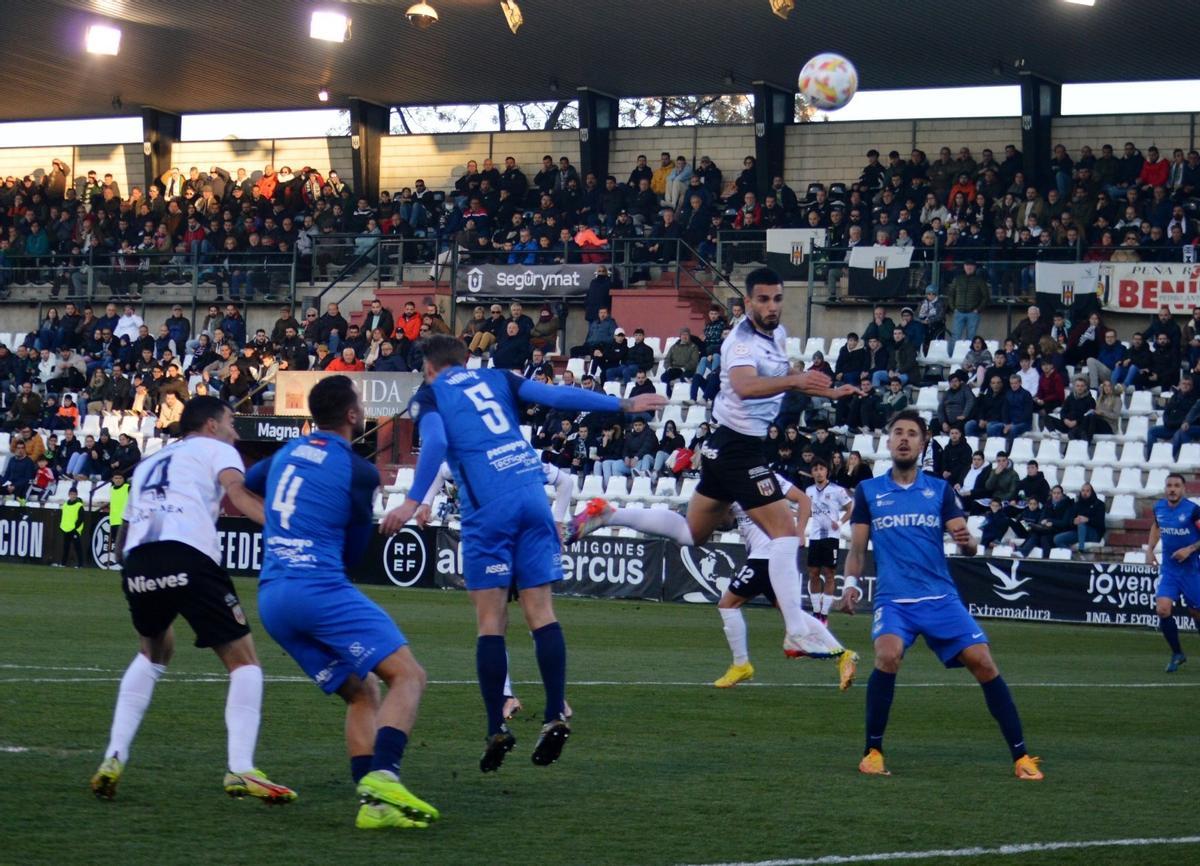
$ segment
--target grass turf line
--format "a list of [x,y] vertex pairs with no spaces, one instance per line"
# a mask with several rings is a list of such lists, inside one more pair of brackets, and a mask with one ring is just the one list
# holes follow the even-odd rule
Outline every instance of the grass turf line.
[[[430,863],[668,864],[767,860],[1069,840],[1170,836],[1192,827],[1197,790],[1195,766],[1188,762],[1200,697],[1193,689],[1013,689],[1034,751],[1046,759],[1047,781],[1039,786],[1013,780],[1005,748],[977,690],[969,688],[899,690],[886,743],[893,778],[871,780],[855,773],[862,737],[863,692],[813,689],[590,686],[567,694],[576,712],[575,731],[559,765],[535,768],[528,757],[536,737],[540,688],[522,687],[527,712],[515,724],[518,746],[499,775],[483,777],[476,768],[483,735],[481,701],[469,686],[430,686],[405,762],[404,781],[443,810],[444,821],[422,833],[364,834],[351,827],[356,806],[341,738],[341,703],[301,684],[267,683],[258,762],[267,773],[300,791],[300,801],[282,810],[225,798],[219,787],[224,764],[223,687],[172,682],[169,674],[156,692],[115,803],[97,803],[85,788],[106,740],[117,683],[0,683],[0,747],[0,766],[0,810],[7,831],[2,863],[276,862],[302,864],[385,856]],[[116,575],[5,565],[0,576],[0,662],[121,671],[137,648]],[[722,673],[729,659],[713,607],[563,599],[558,604],[568,642],[569,676],[578,680],[706,682]],[[1008,681],[1088,683],[1185,682],[1200,678],[1200,665],[1169,678],[1161,673],[1167,647],[1152,631],[985,622]],[[432,680],[470,680],[474,669],[473,616],[465,594],[382,588],[366,589],[396,617]],[[761,683],[828,684],[835,676],[832,663],[782,659],[780,620],[773,610],[750,610],[750,649]],[[300,673],[258,625],[252,580],[237,581],[267,675],[291,677]],[[212,652],[192,649],[188,627],[180,622],[173,674],[219,677],[223,671]],[[995,862],[1104,864],[1131,854],[1094,848],[997,857]],[[919,644],[906,662],[899,682],[960,683],[968,674],[946,670]],[[532,645],[523,626],[514,621],[509,642],[515,680],[537,679]],[[844,641],[867,657],[869,618],[834,616],[832,626]],[[1138,848],[1137,863],[1181,863],[1200,851]],[[1200,655],[1194,636],[1184,635],[1185,649]]]

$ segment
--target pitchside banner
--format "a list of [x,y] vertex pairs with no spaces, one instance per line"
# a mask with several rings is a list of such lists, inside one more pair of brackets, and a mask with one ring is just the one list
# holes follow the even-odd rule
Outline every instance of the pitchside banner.
[[785,279],[808,279],[808,259],[815,247],[824,247],[827,242],[827,229],[767,229],[766,235],[767,264]]
[[1190,312],[1193,306],[1200,305],[1200,263],[1112,263],[1106,265],[1108,288],[1104,309],[1116,312],[1155,313],[1164,304],[1177,313]]
[[457,286],[460,300],[465,296],[477,295],[496,298],[552,298],[584,296],[596,271],[596,265],[481,265],[459,268]]
[[1096,263],[1071,263],[1037,262],[1035,267],[1036,287],[1037,293],[1061,297],[1062,304],[1069,307],[1076,298],[1088,292],[1100,295],[1102,302],[1107,291],[1108,281],[1107,270],[1111,265]]
[[[948,562],[963,601],[975,617],[1088,624],[1157,627],[1154,600],[1159,575],[1156,567],[1125,563],[1094,563],[954,556]],[[683,548],[661,540],[592,536],[570,547],[560,557],[564,580],[555,586],[556,593],[576,596],[714,604],[746,564],[742,545],[718,544]],[[464,588],[459,531],[445,528],[407,526],[388,539],[373,532],[363,555],[349,572],[353,582],[407,588]],[[60,561],[63,545],[58,509],[0,507],[0,561],[46,564]],[[221,565],[233,574],[254,575],[262,569],[262,530],[249,519],[222,517],[217,525]],[[85,567],[117,570],[108,517],[103,511],[85,512]],[[858,606],[865,613],[873,607],[877,578],[866,575],[859,584],[864,594]],[[1195,629],[1180,607],[1177,619],[1180,629]],[[874,565],[868,557],[865,570],[872,573]],[[843,585],[839,575],[836,592],[840,595]]]
[[[340,374],[349,376],[355,383],[362,397],[367,418],[388,418],[403,412],[422,381],[420,373],[364,372],[352,372]],[[282,416],[308,416],[308,394],[312,387],[322,378],[339,373],[326,371],[284,371],[277,374],[275,405],[275,411]]]
[[857,297],[881,298],[902,296],[908,289],[908,269],[911,263],[912,247],[902,247],[875,245],[851,248],[849,259],[849,295]]

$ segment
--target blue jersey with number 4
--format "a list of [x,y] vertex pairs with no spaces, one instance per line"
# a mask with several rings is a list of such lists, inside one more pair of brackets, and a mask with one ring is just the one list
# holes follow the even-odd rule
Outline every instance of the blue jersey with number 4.
[[260,584],[281,578],[317,581],[345,580],[346,569],[361,557],[371,530],[374,493],[380,482],[379,472],[372,464],[352,452],[349,442],[338,435],[318,431],[291,441],[270,460],[257,462],[246,475],[246,487],[264,497],[263,561]]
[[419,423],[422,413],[439,413],[446,430],[446,459],[460,492],[460,503],[464,519],[488,504],[510,499],[523,488],[536,488],[540,492],[544,479],[542,464],[537,454],[522,435],[518,418],[518,391],[526,381],[508,371],[454,367],[444,371],[430,384],[422,385],[412,400],[412,414]]

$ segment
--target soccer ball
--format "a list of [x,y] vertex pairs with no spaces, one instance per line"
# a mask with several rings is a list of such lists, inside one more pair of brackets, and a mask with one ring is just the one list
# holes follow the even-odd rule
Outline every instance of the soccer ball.
[[858,82],[856,69],[848,59],[835,53],[822,53],[810,59],[803,67],[799,76],[799,90],[809,103],[819,109],[830,111],[844,107],[854,95],[857,89]]

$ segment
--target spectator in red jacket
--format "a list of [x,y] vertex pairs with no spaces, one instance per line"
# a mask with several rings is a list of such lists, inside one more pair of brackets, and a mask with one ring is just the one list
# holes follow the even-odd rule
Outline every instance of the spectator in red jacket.
[[352,372],[365,370],[365,365],[362,361],[358,359],[355,349],[349,346],[345,346],[342,350],[340,356],[334,359],[325,369],[332,372]]
[[1170,165],[1166,160],[1161,159],[1157,147],[1151,145],[1147,151],[1147,157],[1142,166],[1137,181],[1143,195],[1148,197],[1156,186],[1166,186],[1169,178]]
[[1062,405],[1065,399],[1065,381],[1055,366],[1052,358],[1044,357],[1041,361],[1041,373],[1038,383],[1037,391],[1034,397],[1035,409],[1044,416],[1058,408]]
[[415,304],[410,301],[404,304],[402,315],[396,324],[397,336],[405,336],[410,342],[419,339],[422,316],[416,312]]

